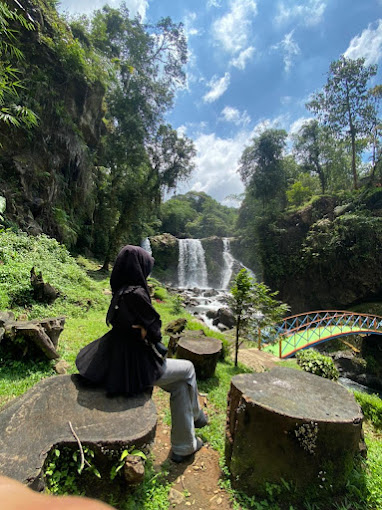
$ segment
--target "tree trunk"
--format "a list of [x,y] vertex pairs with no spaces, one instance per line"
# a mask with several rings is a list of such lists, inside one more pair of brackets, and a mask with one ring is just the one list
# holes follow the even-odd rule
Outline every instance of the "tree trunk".
[[237,320],[236,333],[235,352],[235,368],[238,364],[238,358],[239,342],[239,338],[240,326],[241,316],[239,315]]
[[356,168],[356,155],[355,140],[355,136],[353,131],[353,127],[351,127],[351,134],[352,154],[352,171],[353,175],[354,189],[358,189],[358,180]]
[[350,108],[350,104],[349,93],[348,85],[346,85],[346,97],[347,101],[346,104],[348,115],[350,131],[351,138],[352,156],[352,171],[353,175],[354,189],[358,189],[358,181],[356,167],[356,158],[355,135],[355,129],[353,124],[352,113]]
[[101,269],[108,271],[111,260],[116,255],[120,248],[121,240],[123,234],[127,235],[129,228],[129,215],[122,211],[121,215],[116,225],[110,235],[108,247],[105,257],[103,265]]
[[[334,493],[343,491],[351,468],[360,449],[364,447],[362,440],[362,413],[352,394],[340,385],[326,379],[305,372],[282,367],[277,367],[268,372],[257,374],[242,374],[232,377],[228,400],[225,453],[226,463],[231,473],[233,487],[241,490],[250,496],[257,495],[266,497],[268,484],[279,483],[284,479],[300,489],[300,495],[305,488],[311,490],[330,489]],[[328,473],[322,473],[326,467]]]

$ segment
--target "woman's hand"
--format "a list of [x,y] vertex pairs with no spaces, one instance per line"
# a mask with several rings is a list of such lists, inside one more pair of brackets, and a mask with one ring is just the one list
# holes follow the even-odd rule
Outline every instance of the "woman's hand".
[[141,331],[141,337],[143,341],[145,339],[147,335],[147,331],[143,326],[139,325],[132,325],[132,328],[136,329],[140,329]]

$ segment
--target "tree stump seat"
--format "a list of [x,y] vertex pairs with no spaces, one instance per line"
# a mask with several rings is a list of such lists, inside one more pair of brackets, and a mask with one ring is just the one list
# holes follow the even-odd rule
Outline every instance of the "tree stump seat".
[[229,396],[226,436],[226,461],[231,473],[233,485],[250,495],[265,495],[267,482],[280,484],[282,479],[291,482],[300,489],[316,487],[319,491],[319,486],[332,491],[341,490],[346,482],[346,478],[362,443],[362,413],[352,394],[339,384],[305,372],[281,367],[277,367],[268,372],[257,374],[241,374],[232,378]]
[[48,378],[40,382],[23,395],[17,398],[0,410],[0,473],[20,481],[37,490],[43,490],[45,483],[42,474],[44,463],[51,449],[55,446],[63,445],[78,448],[78,443],[70,428],[70,422],[81,443],[93,449],[96,453],[95,462],[107,450],[116,450],[133,445],[138,448],[148,444],[154,439],[157,418],[155,406],[149,393],[131,397],[108,397],[103,389],[84,384],[80,375],[63,375]]
[[222,351],[222,342],[216,338],[208,337],[201,337],[193,338],[190,334],[188,336],[180,339],[177,345],[176,356],[179,359],[186,359],[192,361],[194,365],[197,377],[200,379],[206,379],[214,375],[217,363]]
[[65,321],[65,317],[53,317],[44,319],[24,320],[14,320],[13,313],[0,312],[0,341],[13,341],[18,337],[23,337],[27,346],[30,341],[49,359],[56,359],[60,357],[57,351],[58,341],[60,335],[64,328]]

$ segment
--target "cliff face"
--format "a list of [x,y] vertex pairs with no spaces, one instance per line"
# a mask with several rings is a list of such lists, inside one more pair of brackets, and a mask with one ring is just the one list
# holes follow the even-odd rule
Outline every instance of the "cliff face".
[[280,298],[291,306],[293,313],[319,309],[343,309],[364,301],[382,300],[382,191],[377,190],[364,193],[352,202],[341,205],[335,197],[322,197],[313,204],[298,212],[284,217],[270,224],[263,223],[260,228],[260,242],[264,280],[272,289],[280,291]]
[[[37,0],[24,0],[23,5],[35,22],[35,30],[23,33],[19,28],[20,45],[25,57],[19,66],[26,88],[21,94],[20,100],[38,114],[39,126],[29,131],[14,128],[4,125],[0,126],[0,140],[2,147],[0,158],[0,180],[1,194],[7,198],[6,218],[28,232],[35,234],[43,231],[70,245],[75,244],[87,225],[91,225],[93,209],[93,175],[94,157],[98,148],[103,127],[103,101],[105,90],[101,82],[96,79],[89,79],[83,63],[76,61],[75,55],[71,53],[73,38],[69,29],[46,4]],[[67,48],[62,41],[63,34],[68,42]]]
[[167,233],[151,237],[150,240],[152,250],[152,254],[155,260],[155,263],[152,275],[163,283],[170,284],[176,286],[178,285],[178,266],[179,250],[177,238]]

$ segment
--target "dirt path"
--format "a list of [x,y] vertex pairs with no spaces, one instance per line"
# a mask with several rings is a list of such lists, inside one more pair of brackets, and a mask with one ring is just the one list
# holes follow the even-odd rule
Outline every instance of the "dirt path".
[[260,351],[256,348],[252,348],[248,349],[240,349],[238,357],[239,362],[251,368],[256,372],[262,372],[270,369],[275,366],[275,363],[281,360],[279,358],[270,353],[264,351]]
[[155,466],[158,470],[165,463],[165,467],[168,472],[166,479],[173,484],[169,496],[170,508],[180,509],[193,508],[196,510],[208,510],[212,509],[229,510],[232,508],[229,500],[229,496],[224,490],[219,487],[220,470],[219,463],[219,454],[211,448],[207,444],[188,461],[180,464],[176,464],[168,459],[170,451],[170,427],[164,423],[161,417],[159,417],[156,435],[153,449],[153,453],[155,460]]
[[[197,510],[210,510],[214,509],[229,510],[233,508],[228,493],[219,487],[219,481],[221,473],[219,465],[219,454],[207,444],[188,461],[181,464],[176,464],[169,460],[170,446],[170,428],[164,421],[164,416],[168,406],[168,398],[156,387],[153,396],[158,412],[158,422],[155,440],[152,451],[155,459],[155,467],[158,471],[162,466],[168,471],[167,480],[173,484],[169,494],[170,508],[181,509],[193,508]],[[272,367],[278,359],[271,354],[253,349],[244,349],[239,351],[239,361],[257,372],[261,372]]]

